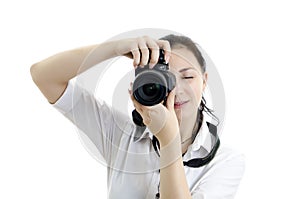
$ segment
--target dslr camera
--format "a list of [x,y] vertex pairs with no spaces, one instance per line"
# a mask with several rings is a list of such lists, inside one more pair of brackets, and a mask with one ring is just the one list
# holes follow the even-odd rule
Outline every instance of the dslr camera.
[[[135,78],[133,84],[133,95],[136,100],[141,104],[147,106],[152,106],[163,102],[165,106],[166,100],[168,95],[175,86],[176,84],[176,79],[174,74],[169,71],[169,66],[166,62],[164,58],[164,50],[160,49],[159,55],[159,59],[156,65],[151,69],[149,68],[149,64],[145,65],[144,68],[138,67],[135,71]],[[136,124],[140,126],[144,126],[142,119],[138,112],[135,109],[132,113],[133,120]]]

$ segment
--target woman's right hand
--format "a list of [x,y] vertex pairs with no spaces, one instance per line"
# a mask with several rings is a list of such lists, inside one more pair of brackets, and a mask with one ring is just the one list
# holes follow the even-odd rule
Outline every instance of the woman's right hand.
[[[136,69],[138,66],[143,67],[149,62],[149,68],[153,68],[156,63],[158,62],[159,56],[159,49],[163,49],[165,52],[165,59],[168,64],[171,53],[171,50],[169,42],[165,40],[157,40],[147,36],[142,37],[126,39],[125,39],[117,41],[117,45],[116,46],[115,51],[118,56],[126,56],[132,59],[133,59],[133,65]],[[149,57],[150,53],[151,50],[151,57]]]

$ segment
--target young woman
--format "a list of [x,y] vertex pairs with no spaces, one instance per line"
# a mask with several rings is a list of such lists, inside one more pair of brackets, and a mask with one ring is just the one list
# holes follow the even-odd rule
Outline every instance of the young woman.
[[[204,198],[208,199],[223,198],[233,198],[243,174],[244,170],[243,155],[221,145],[217,135],[217,127],[209,122],[209,117],[216,118],[205,104],[202,94],[206,87],[208,75],[206,71],[206,65],[201,53],[192,40],[184,36],[168,35],[158,40],[154,39],[148,36],[111,41],[96,45],[84,47],[59,53],[35,64],[31,68],[31,76],[38,87],[51,104],[61,112],[88,136],[96,146],[107,165],[108,181],[108,198],[158,198],[169,199]],[[169,72],[174,75],[176,82],[175,86],[168,94],[164,103],[160,103],[150,106],[140,104],[134,95],[131,86],[129,92],[134,106],[146,126],[140,126],[133,123],[131,118],[122,114],[99,99],[95,99],[94,95],[82,87],[75,94],[74,86],[69,80],[99,63],[117,56],[126,56],[133,59],[134,69],[148,67],[150,71],[156,66],[160,55],[160,49],[164,50],[165,63],[169,66]]]

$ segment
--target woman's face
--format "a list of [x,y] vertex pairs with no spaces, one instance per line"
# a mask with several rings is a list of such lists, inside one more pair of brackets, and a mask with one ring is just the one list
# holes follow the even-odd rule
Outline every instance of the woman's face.
[[199,63],[193,53],[186,48],[182,47],[183,48],[178,48],[172,49],[172,54],[169,61],[170,70],[176,77],[176,91],[174,107],[179,123],[180,124],[186,120],[190,120],[195,117],[202,98],[202,93],[206,87],[207,77],[207,73],[202,74]]

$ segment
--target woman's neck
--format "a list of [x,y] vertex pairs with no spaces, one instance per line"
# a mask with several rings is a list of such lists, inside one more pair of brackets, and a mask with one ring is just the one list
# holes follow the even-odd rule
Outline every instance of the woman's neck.
[[181,144],[182,148],[182,152],[185,153],[189,145],[192,144],[193,140],[195,136],[196,135],[192,135],[196,133],[195,130],[196,129],[198,129],[199,121],[197,121],[198,117],[197,116],[198,113],[195,113],[195,114],[189,117],[189,119],[186,119],[181,122],[180,126]]

